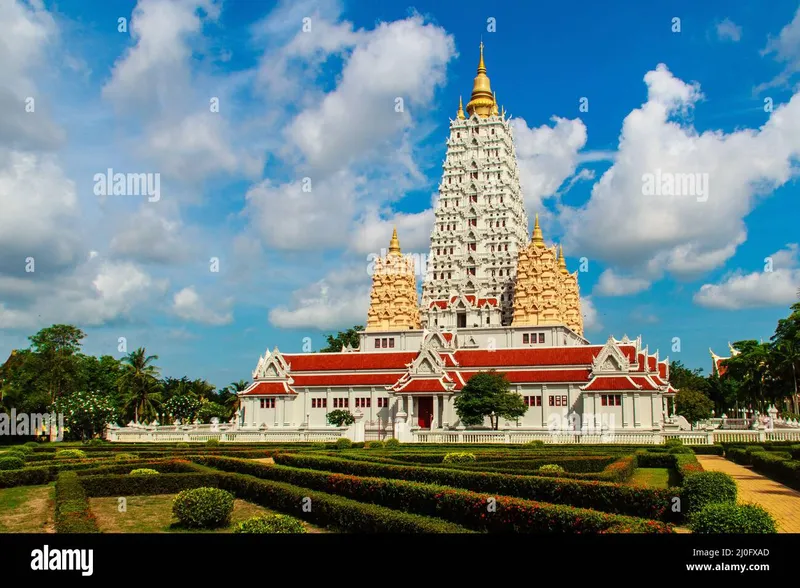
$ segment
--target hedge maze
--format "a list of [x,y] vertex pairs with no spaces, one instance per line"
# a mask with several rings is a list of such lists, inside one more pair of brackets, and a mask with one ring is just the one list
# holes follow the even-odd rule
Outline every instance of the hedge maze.
[[[706,528],[725,533],[725,516],[740,521],[754,517],[736,505],[736,484],[725,474],[703,471],[692,449],[675,444],[664,446],[581,446],[532,444],[520,447],[356,444],[216,445],[199,446],[111,444],[98,442],[77,446],[33,443],[0,451],[0,488],[54,486],[53,518],[56,533],[100,532],[91,499],[169,496],[200,488],[219,489],[198,494],[221,497],[224,505],[236,500],[267,509],[274,517],[238,525],[249,532],[290,532],[304,524],[335,533],[669,533]],[[746,462],[796,484],[797,447],[772,452],[763,447],[710,447],[696,448],[697,452],[725,454],[732,460]],[[671,483],[658,486],[639,482],[658,470],[669,471]],[[750,526],[761,529],[763,516],[760,511]],[[200,501],[198,517],[213,507]]]

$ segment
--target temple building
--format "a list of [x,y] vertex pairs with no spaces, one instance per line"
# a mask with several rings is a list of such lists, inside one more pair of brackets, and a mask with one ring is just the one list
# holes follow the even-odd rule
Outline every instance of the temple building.
[[585,338],[577,271],[569,272],[562,248],[546,242],[537,215],[530,238],[510,121],[491,88],[481,44],[478,68],[466,113],[461,99],[451,126],[431,235],[429,259],[418,298],[414,261],[403,254],[396,229],[392,235],[387,254],[375,262],[367,321],[358,348],[347,347],[340,353],[283,353],[276,348],[260,358],[253,374],[253,383],[241,394],[240,429],[311,430],[325,428],[329,411],[340,409],[355,413],[371,430],[408,440],[420,431],[463,430],[453,402],[473,374],[488,370],[502,371],[528,408],[523,418],[499,423],[505,431],[551,431],[555,422],[568,420],[576,430],[603,422],[615,430],[657,432],[669,424],[675,391],[669,384],[669,361],[649,352],[640,339],[609,337],[603,344],[593,345]]

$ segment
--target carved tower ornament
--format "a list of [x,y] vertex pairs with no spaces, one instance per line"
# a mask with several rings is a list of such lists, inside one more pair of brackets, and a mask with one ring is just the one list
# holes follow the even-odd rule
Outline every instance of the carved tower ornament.
[[402,255],[397,232],[395,227],[392,237],[388,253],[385,257],[376,259],[374,265],[370,307],[368,313],[366,331],[373,331],[399,329],[421,329],[417,294],[414,261],[412,257]]

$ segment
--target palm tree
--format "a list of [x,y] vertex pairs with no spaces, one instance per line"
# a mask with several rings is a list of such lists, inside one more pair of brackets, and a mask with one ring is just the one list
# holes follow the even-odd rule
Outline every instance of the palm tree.
[[791,380],[793,384],[793,389],[791,405],[794,413],[798,414],[798,366],[800,366],[800,339],[780,339],[775,342],[774,349],[775,368],[781,373],[791,374]]
[[145,348],[141,347],[126,356],[122,361],[124,371],[117,382],[124,395],[124,406],[126,410],[133,408],[134,422],[138,422],[140,415],[144,417],[156,414],[156,406],[160,404],[161,396],[161,384],[158,379],[159,369],[152,362],[158,359],[157,355],[146,355]]
[[242,392],[251,384],[245,380],[240,380],[237,382],[232,382],[227,388],[234,394],[225,401],[229,408],[232,417],[239,410],[241,403],[238,393]]

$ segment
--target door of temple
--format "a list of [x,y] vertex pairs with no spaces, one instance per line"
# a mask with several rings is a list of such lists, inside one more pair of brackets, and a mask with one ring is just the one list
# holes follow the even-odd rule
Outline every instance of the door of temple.
[[431,425],[433,409],[433,397],[418,397],[417,401],[418,403],[418,426],[425,429],[430,429]]

